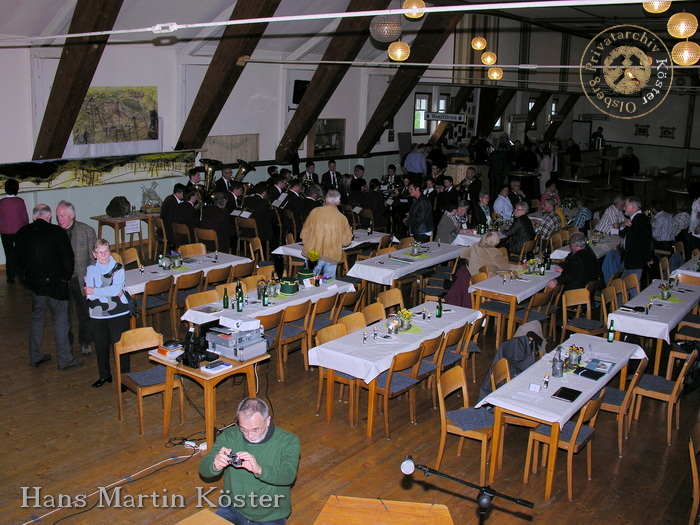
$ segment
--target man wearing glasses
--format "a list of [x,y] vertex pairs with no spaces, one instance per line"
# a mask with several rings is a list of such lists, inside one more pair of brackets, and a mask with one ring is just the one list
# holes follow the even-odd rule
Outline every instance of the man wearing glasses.
[[238,424],[223,431],[207,456],[202,459],[199,466],[200,475],[205,478],[214,478],[224,471],[224,487],[218,499],[219,506],[216,514],[231,522],[240,525],[283,525],[291,512],[291,486],[296,478],[300,454],[299,438],[291,433],[278,428],[272,422],[267,405],[261,399],[247,398],[238,405],[237,416]]

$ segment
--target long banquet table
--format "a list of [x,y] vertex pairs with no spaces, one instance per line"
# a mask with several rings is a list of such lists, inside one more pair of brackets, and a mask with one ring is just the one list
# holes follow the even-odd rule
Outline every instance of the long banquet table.
[[[363,344],[363,331],[359,330],[343,337],[309,349],[309,364],[328,369],[327,380],[327,392],[331,392],[334,379],[334,372],[342,372],[358,378],[369,384],[369,395],[367,419],[367,436],[371,437],[372,433],[376,392],[376,378],[383,372],[389,369],[395,355],[414,349],[423,341],[449,331],[466,323],[471,323],[482,317],[482,313],[476,310],[449,305],[440,319],[432,315],[430,320],[425,320],[419,315],[424,307],[433,313],[437,303],[428,301],[411,309],[416,314],[412,322],[413,327],[408,331],[389,336],[390,340],[382,337],[388,333],[383,321],[377,324],[381,336],[373,340],[372,328],[367,329],[368,338]],[[327,419],[330,419],[332,396],[327,393]]]
[[431,242],[422,244],[425,248],[429,247],[429,252],[422,253],[416,256],[411,256],[411,247],[365,260],[357,261],[346,275],[385,285],[391,285],[394,281],[414,272],[457,258],[462,250],[463,246],[441,243]]
[[700,272],[697,271],[698,263],[699,258],[700,260],[700,255],[696,255],[686,262],[679,268],[673,271],[671,274],[672,277],[675,277],[680,274],[688,275],[693,277],[700,278]]
[[[351,243],[343,247],[343,250],[351,250],[360,246],[367,245],[377,245],[383,237],[391,234],[376,231],[369,235],[360,230],[355,230]],[[271,254],[289,256],[299,258],[303,258],[302,252],[303,248],[303,242],[291,243],[293,244],[282,245],[275,249]],[[392,235],[392,242],[398,242],[397,238]]]
[[236,256],[224,253],[218,253],[218,256],[212,253],[201,256],[186,257],[187,262],[184,262],[182,267],[169,270],[165,270],[156,264],[145,267],[143,275],[138,269],[127,270],[125,273],[125,289],[132,295],[143,293],[145,286],[148,281],[159,279],[171,275],[177,280],[182,275],[194,273],[201,270],[206,274],[211,270],[233,265],[233,266],[252,261],[249,258]]
[[[510,414],[551,425],[551,439],[553,443],[558,443],[561,427],[620,371],[625,367],[630,358],[641,359],[647,356],[638,345],[616,341],[609,344],[605,338],[579,334],[575,334],[563,343],[564,349],[573,344],[585,348],[587,360],[595,358],[615,363],[612,369],[597,381],[566,372],[562,378],[549,377],[549,388],[543,388],[543,379],[546,373],[551,373],[554,351],[548,354],[514,378],[484,398],[477,406],[492,405],[495,409],[494,431],[491,447],[492,455],[490,463],[489,482],[494,483],[498,461],[498,453],[503,435],[502,425],[504,414]],[[554,471],[558,447],[552,446],[549,451],[545,489],[545,500],[551,498]],[[559,388],[565,386],[582,392],[573,402],[562,401],[551,397]],[[532,385],[539,386],[539,391],[532,390]]]
[[627,333],[657,339],[654,367],[654,374],[659,375],[660,361],[664,341],[670,344],[670,333],[678,324],[694,307],[700,299],[700,286],[681,284],[673,289],[672,297],[668,300],[661,300],[658,285],[667,281],[654,280],[650,286],[642,290],[640,294],[626,303],[623,307],[643,307],[649,303],[653,304],[648,312],[628,312],[619,309],[609,314],[608,322],[613,322],[618,339],[621,333]]
[[[599,243],[589,245],[592,250],[598,259],[602,258],[604,256],[609,252],[617,248],[621,242],[621,238],[617,235],[611,235],[606,237]],[[558,260],[566,258],[571,252],[571,248],[568,245],[554,251],[550,255],[551,259]]]

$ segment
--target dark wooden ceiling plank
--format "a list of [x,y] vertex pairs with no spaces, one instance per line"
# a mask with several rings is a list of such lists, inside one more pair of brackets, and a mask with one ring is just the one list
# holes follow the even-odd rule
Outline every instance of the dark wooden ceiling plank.
[[[68,38],[64,46],[35,145],[33,160],[61,158],[91,82],[109,37],[105,36]],[[93,0],[78,0],[71,22],[68,33],[77,33],[107,31],[112,29],[124,0],[104,0],[97,2]]]
[[535,102],[532,108],[528,111],[527,120],[525,124],[525,132],[529,131],[533,126],[542,110],[545,106],[551,95],[551,93],[545,92],[541,92],[537,97]]
[[[275,159],[276,163],[288,163],[312,127],[347,72],[350,66],[335,64],[320,64],[316,70],[276,150]],[[360,18],[346,18],[342,19],[323,56],[322,61],[353,61],[357,56],[369,36],[369,26],[371,18],[364,17]],[[386,6],[386,0],[351,0],[346,12],[382,9]],[[311,152],[311,148],[307,146],[307,151]]]
[[[449,113],[459,113],[464,107],[474,90],[474,87],[468,86],[464,86],[459,89],[457,93],[451,100],[446,112]],[[439,144],[446,132],[450,129],[454,122],[446,121],[440,121],[429,141],[429,143],[434,145]]]
[[[358,142],[357,149],[357,156],[363,156],[368,155],[381,136],[385,128],[385,122],[390,121],[413,91],[416,85],[427,68],[422,66],[413,66],[403,65],[398,68],[385,93],[374,112]],[[431,63],[444,44],[447,39],[454,31],[464,13],[433,13],[428,15],[419,32],[411,46],[411,52],[408,63]]]
[[543,136],[544,142],[548,142],[556,137],[557,132],[563,123],[563,119],[565,119],[574,107],[577,101],[581,95],[577,94],[570,94],[564,103],[557,113],[557,115],[562,117],[562,120],[552,121],[547,128]]
[[517,91],[516,89],[505,89],[498,95],[498,88],[492,87],[481,88],[479,104],[479,113],[477,125],[477,134],[487,136],[492,132],[499,118],[501,118],[506,108],[513,98]]
[[[241,75],[245,66],[245,61],[239,63],[239,58],[252,55],[267,26],[267,23],[227,26],[218,45],[186,120],[175,148],[176,150],[195,149],[200,148],[209,134]],[[281,0],[257,0],[255,1],[237,1],[229,20],[260,18],[273,16]]]

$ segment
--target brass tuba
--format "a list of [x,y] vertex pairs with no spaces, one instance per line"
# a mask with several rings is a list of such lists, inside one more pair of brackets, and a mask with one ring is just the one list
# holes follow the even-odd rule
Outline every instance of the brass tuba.
[[205,176],[204,187],[200,195],[200,202],[204,205],[208,205],[212,203],[215,195],[215,188],[214,173],[219,169],[222,164],[221,161],[212,159],[205,159],[203,158],[199,160],[205,170]]
[[255,167],[245,161],[241,159],[237,159],[238,166],[238,170],[234,178],[234,181],[241,181],[244,179],[248,172],[252,171],[256,171]]

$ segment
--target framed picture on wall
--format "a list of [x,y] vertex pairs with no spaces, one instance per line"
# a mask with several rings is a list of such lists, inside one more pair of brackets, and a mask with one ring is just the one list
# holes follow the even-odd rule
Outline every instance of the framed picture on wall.
[[675,127],[667,127],[661,126],[660,129],[661,130],[660,134],[660,138],[665,138],[674,139],[675,137]]
[[637,136],[649,136],[649,129],[650,125],[646,124],[635,124],[635,130],[634,135]]

